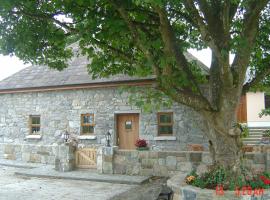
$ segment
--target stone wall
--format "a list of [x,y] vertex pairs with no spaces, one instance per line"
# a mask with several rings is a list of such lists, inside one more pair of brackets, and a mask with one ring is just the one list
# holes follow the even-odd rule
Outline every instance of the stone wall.
[[[127,99],[129,94],[125,93],[120,94],[119,89],[115,88],[104,89],[72,90],[29,93],[5,94],[0,94],[0,143],[19,145],[23,144],[46,145],[55,145],[60,138],[61,134],[67,129],[77,135],[80,135],[80,120],[81,114],[88,113],[94,113],[95,121],[94,136],[87,139],[81,139],[79,142],[81,146],[101,146],[104,142],[104,134],[111,129],[115,131],[115,121],[117,113],[130,113],[135,112],[140,113],[139,130],[141,138],[147,139],[151,148],[158,150],[185,150],[188,143],[199,143],[201,144],[205,142],[201,129],[202,123],[199,116],[190,109],[182,105],[175,104],[172,109],[163,109],[159,111],[174,111],[174,137],[163,139],[157,136],[157,113],[153,113],[147,114],[143,113],[138,109],[128,104]],[[31,139],[27,139],[29,132],[29,115],[41,115],[41,138]],[[116,144],[115,139],[117,137],[113,136],[113,144]]]
[[47,164],[55,164],[55,158],[56,158],[59,147],[58,145],[44,145],[24,144],[12,144],[0,143],[0,157],[1,159],[5,159],[16,160],[24,162],[40,163]]
[[[192,171],[190,170],[197,170],[198,173],[201,173],[207,170],[207,166],[211,165],[211,160],[209,152],[183,151],[137,151],[115,150],[113,157],[113,172],[117,174],[140,175],[168,176],[170,176],[178,172],[182,172],[184,175]],[[244,160],[246,166],[255,171],[260,171],[269,170],[270,168],[269,164],[270,154],[269,152],[260,153],[256,152],[252,153],[246,153]]]

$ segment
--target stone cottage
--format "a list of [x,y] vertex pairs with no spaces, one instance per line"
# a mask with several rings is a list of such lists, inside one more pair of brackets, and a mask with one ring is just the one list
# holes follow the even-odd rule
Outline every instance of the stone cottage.
[[[138,86],[142,87],[149,86],[154,82],[154,77],[140,78],[129,77],[125,75],[119,75],[108,78],[92,79],[87,72],[86,66],[88,63],[87,59],[83,57],[74,57],[70,62],[68,68],[62,71],[57,71],[44,66],[31,66],[24,69],[0,82],[0,154],[1,158],[25,161],[28,162],[54,163],[58,145],[62,135],[66,131],[77,136],[79,148],[95,148],[105,144],[105,134],[112,129],[112,144],[122,149],[135,149],[134,144],[137,138],[142,138],[148,141],[150,148],[157,150],[186,150],[188,145],[194,143],[204,144],[205,140],[202,133],[200,117],[188,107],[175,103],[172,108],[159,110],[151,113],[145,113],[128,102],[128,92],[120,93],[118,89],[122,86]],[[188,54],[190,60],[195,58]]]

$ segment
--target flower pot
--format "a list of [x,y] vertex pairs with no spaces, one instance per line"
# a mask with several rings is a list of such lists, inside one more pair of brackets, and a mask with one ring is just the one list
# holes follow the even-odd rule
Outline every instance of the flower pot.
[[203,145],[199,144],[188,144],[188,150],[191,151],[204,151],[204,149]]
[[139,151],[144,151],[149,150],[149,147],[137,147],[136,149]]
[[253,146],[243,146],[242,149],[243,152],[253,152]]

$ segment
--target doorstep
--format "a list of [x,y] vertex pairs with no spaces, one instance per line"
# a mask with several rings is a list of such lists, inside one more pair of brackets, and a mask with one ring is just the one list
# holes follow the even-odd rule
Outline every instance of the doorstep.
[[103,182],[114,183],[123,184],[138,185],[144,183],[149,180],[150,176],[133,176],[114,174],[101,174],[99,173],[95,170],[78,170],[66,172],[60,172],[55,170],[54,167],[55,166],[51,166],[47,165],[49,166],[44,166],[36,168],[30,169],[18,169],[15,173],[15,175],[18,175],[30,177],[46,178],[61,179],[75,180],[88,181]]

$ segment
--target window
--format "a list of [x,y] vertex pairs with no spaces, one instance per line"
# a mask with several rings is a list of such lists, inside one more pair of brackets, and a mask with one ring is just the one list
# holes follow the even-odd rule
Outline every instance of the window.
[[39,134],[40,130],[40,116],[38,115],[30,115],[30,134]]
[[127,130],[131,130],[132,128],[132,121],[128,120],[130,121],[126,121],[125,124],[125,129]]
[[93,134],[94,132],[94,125],[95,127],[94,120],[94,114],[82,114],[81,117],[81,134]]
[[158,113],[158,135],[172,135],[173,133],[173,113],[169,112],[164,112],[162,113]]
[[266,93],[264,97],[265,97],[265,109],[269,109],[270,107],[270,95],[266,95]]

